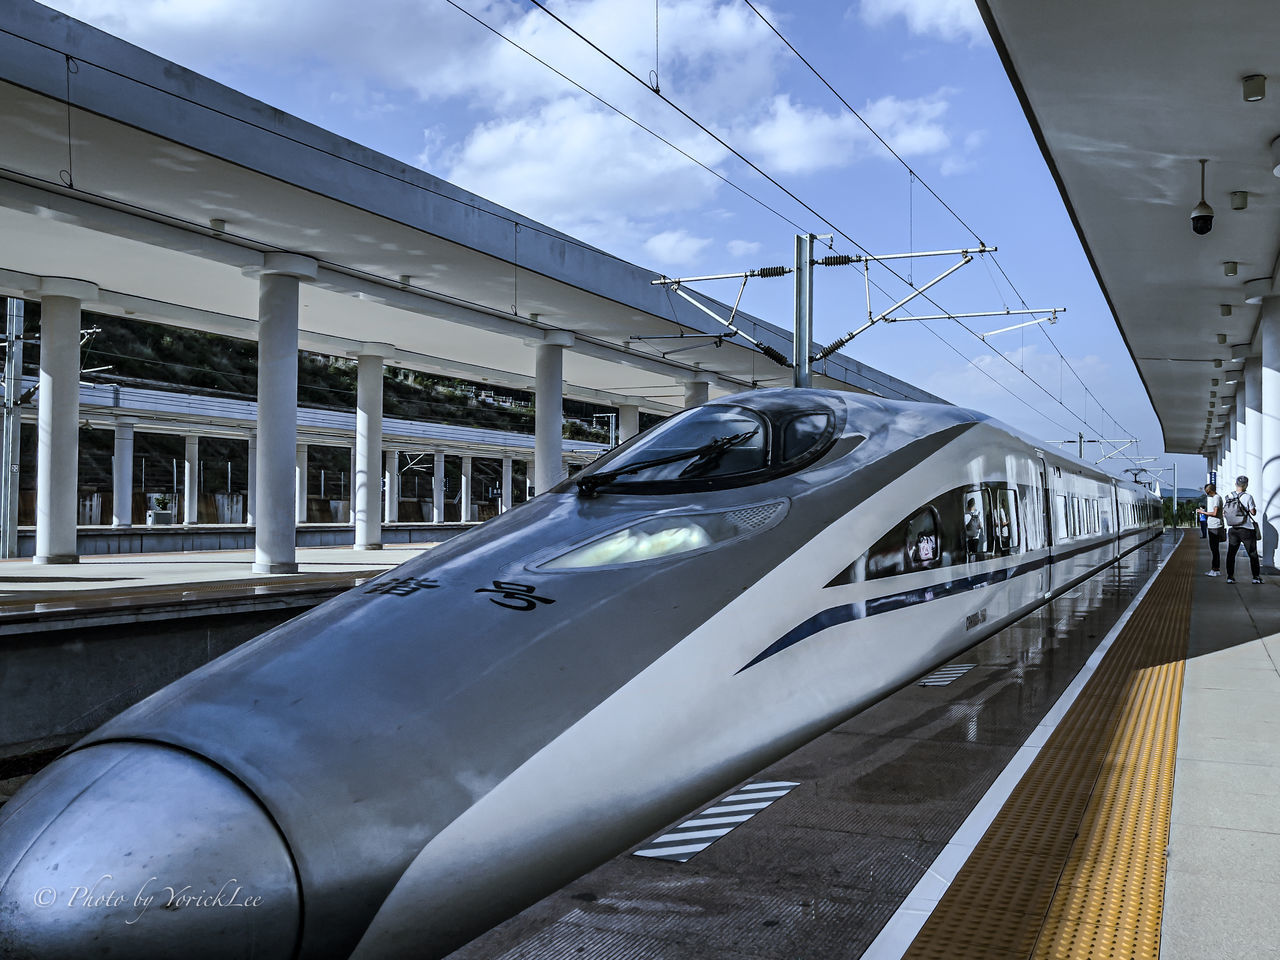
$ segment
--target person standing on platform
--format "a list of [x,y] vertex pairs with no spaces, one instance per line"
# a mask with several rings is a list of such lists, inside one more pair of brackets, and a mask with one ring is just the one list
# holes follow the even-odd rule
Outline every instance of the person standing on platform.
[[1236,491],[1223,501],[1222,514],[1228,528],[1227,583],[1234,583],[1234,569],[1236,552],[1241,545],[1249,555],[1253,584],[1262,584],[1257,544],[1256,504],[1253,497],[1247,493],[1248,477],[1241,474],[1236,481]]
[[1213,577],[1220,576],[1220,546],[1226,537],[1223,518],[1223,499],[1217,495],[1215,484],[1205,484],[1204,490],[1206,497],[1205,506],[1196,508],[1202,527],[1202,533],[1207,533],[1211,555],[1211,568],[1206,575]]

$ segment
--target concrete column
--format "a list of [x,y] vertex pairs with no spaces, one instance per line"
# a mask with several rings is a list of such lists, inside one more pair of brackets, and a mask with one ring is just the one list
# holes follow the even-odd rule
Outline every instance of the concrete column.
[[308,470],[308,444],[298,442],[295,446],[295,475],[294,490],[295,494],[294,515],[295,523],[305,523],[307,516],[308,486],[307,478]]
[[626,404],[618,406],[618,422],[619,426],[618,435],[619,442],[624,442],[639,434],[639,406]]
[[525,496],[526,502],[530,498],[534,473],[534,465],[533,461],[525,461],[526,470],[525,475]]
[[1262,387],[1261,389],[1262,366],[1260,358],[1251,358],[1246,361],[1244,373],[1244,424],[1248,457],[1246,472],[1251,477],[1251,486],[1259,487],[1262,479],[1261,402]]
[[511,457],[502,457],[501,489],[500,512],[504,513],[512,508],[513,502],[512,496],[513,492],[513,461]]
[[1260,425],[1262,465],[1260,483],[1253,491],[1259,507],[1259,515],[1264,517],[1262,524],[1262,563],[1269,573],[1277,569],[1277,544],[1280,539],[1280,294],[1262,298],[1259,320],[1262,350],[1261,367],[1261,421]]
[[199,437],[194,435],[187,435],[185,439],[183,485],[183,525],[192,525],[197,522],[198,514],[199,470]]
[[296,476],[299,279],[314,280],[318,264],[312,259],[292,254],[270,253],[265,256],[259,283],[259,327],[257,433],[260,450],[256,488],[255,573],[296,573]]
[[544,340],[532,342],[535,349],[535,437],[534,488],[539,494],[548,490],[562,479],[563,389],[563,351],[574,343],[574,335],[561,331],[553,331],[546,334]]
[[355,462],[353,477],[355,540],[355,550],[380,550],[382,546],[382,512],[381,508],[383,392],[383,376],[384,360],[394,354],[395,348],[390,344],[365,343],[358,354]]
[[461,457],[461,485],[460,508],[460,518],[462,522],[470,522],[472,518],[472,476],[473,458],[467,454]]
[[709,398],[709,375],[701,375],[695,375],[691,381],[686,382],[684,389],[684,408],[688,408],[707,403]]
[[432,489],[433,499],[433,511],[432,520],[436,523],[443,523],[445,491],[444,489],[445,457],[443,450],[434,451],[433,464]]
[[355,521],[356,503],[356,484],[357,462],[355,445],[350,446],[349,466],[348,475],[349,479],[348,502],[349,510],[348,523],[354,525]]
[[129,528],[132,524],[133,458],[134,442],[134,421],[126,419],[119,419],[115,422],[113,466],[113,526],[117,528]]
[[36,534],[34,563],[77,563],[78,477],[78,400],[80,365],[80,322],[82,302],[98,298],[98,286],[84,281],[50,277],[42,279],[39,288],[26,294],[41,300],[41,345],[39,366],[37,464]]
[[399,522],[399,497],[400,493],[399,458],[399,452],[395,450],[386,450],[384,456],[384,483],[385,491],[384,522],[388,524]]
[[257,474],[257,443],[256,436],[251,435],[247,441],[247,480],[246,503],[246,525],[253,526],[255,522],[256,490]]

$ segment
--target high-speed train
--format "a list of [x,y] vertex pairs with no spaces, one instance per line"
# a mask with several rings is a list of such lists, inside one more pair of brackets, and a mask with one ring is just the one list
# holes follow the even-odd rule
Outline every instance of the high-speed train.
[[532,501],[272,630],[163,689],[90,734],[28,783],[0,812],[0,956],[7,958],[436,958],[648,836],[1161,532],[1160,502],[1142,488],[1041,448],[986,416],[959,408],[792,388],[740,394],[679,413]]

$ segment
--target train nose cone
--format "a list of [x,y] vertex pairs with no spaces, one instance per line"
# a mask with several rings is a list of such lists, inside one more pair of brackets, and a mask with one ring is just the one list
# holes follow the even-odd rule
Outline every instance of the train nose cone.
[[0,959],[87,960],[101,957],[158,960],[176,957],[225,960],[291,958],[299,930],[300,903],[293,862],[275,826],[249,792],[208,763],[178,750],[146,743],[113,743],[90,746],[58,760],[0,809]]

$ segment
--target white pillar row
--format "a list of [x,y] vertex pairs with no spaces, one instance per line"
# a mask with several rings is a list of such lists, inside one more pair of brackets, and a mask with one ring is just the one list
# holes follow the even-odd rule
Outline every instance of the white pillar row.
[[267,253],[259,280],[257,440],[260,454],[256,480],[255,573],[296,573],[296,476],[299,280],[315,280],[317,265],[314,259],[292,254]]
[[133,459],[135,421],[126,418],[116,419],[114,426],[114,448],[112,469],[113,483],[113,514],[112,525],[117,528],[129,528],[132,523]]
[[1260,376],[1261,382],[1261,415],[1260,420],[1261,482],[1254,492],[1263,519],[1261,561],[1268,572],[1275,572],[1277,565],[1277,544],[1280,539],[1280,294],[1262,298],[1259,319],[1262,352]]
[[688,408],[707,403],[709,398],[709,374],[696,374],[693,379],[685,383],[684,392],[684,408]]
[[308,444],[298,442],[295,446],[294,491],[295,496],[294,511],[294,518],[296,523],[305,523],[307,516],[308,486]]
[[46,276],[36,290],[25,293],[41,300],[41,346],[39,363],[36,525],[35,563],[77,563],[78,477],[78,410],[80,363],[81,303],[98,299],[98,287],[91,282]]
[[618,407],[618,442],[624,442],[639,434],[639,416],[640,410],[638,405],[625,404]]
[[385,490],[384,515],[384,522],[388,524],[397,523],[399,519],[400,478],[399,469],[399,451],[393,450],[386,450],[384,456],[384,486]]
[[502,458],[502,464],[500,500],[500,512],[504,513],[512,508],[513,502],[512,496],[513,476],[513,460],[510,456]]
[[355,529],[354,548],[358,550],[380,550],[382,546],[382,509],[381,498],[382,480],[383,372],[385,359],[394,355],[395,347],[387,343],[364,343],[359,352],[357,362],[357,395],[355,461],[353,473],[353,510]]
[[199,437],[194,435],[186,435],[184,449],[183,484],[183,525],[192,525],[197,522],[198,514],[199,470]]
[[1251,477],[1251,487],[1256,491],[1260,486],[1262,478],[1261,407],[1261,359],[1252,356],[1246,362],[1244,373],[1244,425],[1248,458],[1246,473]]
[[461,475],[460,518],[461,522],[472,522],[472,503],[473,499],[472,484],[473,477],[472,473],[473,465],[473,458],[469,455],[463,455],[461,459]]
[[250,435],[247,440],[247,479],[245,523],[249,526],[253,526],[255,522],[257,469],[257,441],[255,435]]
[[563,351],[574,344],[574,335],[563,331],[548,331],[542,341],[530,341],[535,349],[535,431],[534,488],[537,495],[547,491],[562,479],[563,387]]
[[530,497],[534,473],[534,462],[530,460],[525,461],[525,498],[526,503]]
[[356,497],[356,482],[357,461],[355,444],[349,448],[349,464],[348,475],[349,479],[348,490],[348,523],[354,525],[355,519]]
[[445,456],[443,450],[435,450],[433,458],[432,493],[433,500],[432,513],[432,521],[436,523],[443,523],[445,492],[444,488]]

